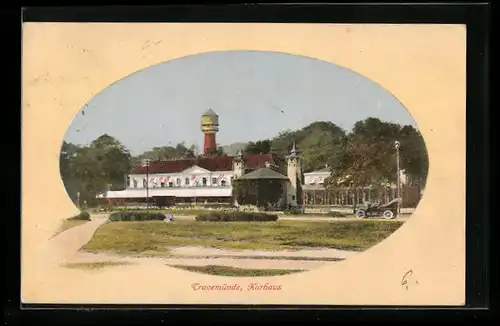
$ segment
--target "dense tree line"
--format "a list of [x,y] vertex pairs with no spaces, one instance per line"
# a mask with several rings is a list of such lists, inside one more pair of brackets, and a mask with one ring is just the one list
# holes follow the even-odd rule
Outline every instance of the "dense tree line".
[[345,131],[333,123],[321,121],[312,123],[301,130],[293,131],[288,130],[280,133],[274,138],[250,142],[245,149],[245,153],[276,153],[284,156],[288,154],[294,142],[301,153],[304,172],[308,172],[329,166],[333,173],[331,181],[333,185],[346,175],[351,175],[355,183],[364,184],[378,183],[383,181],[392,182],[396,176],[396,151],[393,143],[398,140],[401,144],[400,151],[400,159],[401,169],[405,170],[410,182],[424,184],[427,176],[428,164],[427,152],[423,138],[419,131],[410,125],[401,125],[382,121],[376,118],[368,118],[356,123],[350,132]]

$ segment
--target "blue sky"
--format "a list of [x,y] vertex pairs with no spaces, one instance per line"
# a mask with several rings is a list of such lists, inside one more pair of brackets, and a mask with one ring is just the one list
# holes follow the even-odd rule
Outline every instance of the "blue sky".
[[200,115],[210,107],[219,115],[220,130],[216,140],[221,145],[269,138],[286,129],[299,129],[315,121],[330,121],[349,131],[355,122],[371,116],[386,121],[417,126],[408,111],[389,92],[370,80],[354,72],[330,63],[310,58],[274,52],[246,51],[222,51],[194,55],[170,61],[139,71],[112,84],[89,101],[82,112],[77,114],[67,132],[64,140],[77,144],[86,144],[105,133],[117,138],[135,155],[139,154],[156,146],[174,145],[184,141],[187,145],[196,144],[202,149],[203,136],[200,130]]

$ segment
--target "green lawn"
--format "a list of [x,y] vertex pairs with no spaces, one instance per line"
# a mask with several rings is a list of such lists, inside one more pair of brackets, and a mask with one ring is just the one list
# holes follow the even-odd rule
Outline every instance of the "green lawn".
[[298,272],[302,272],[304,270],[297,270],[275,269],[248,269],[225,266],[214,265],[202,266],[173,265],[169,265],[169,266],[178,268],[194,272],[198,272],[212,275],[225,276],[247,277],[264,276],[273,276],[284,275]]
[[88,262],[72,263],[68,263],[64,265],[64,267],[77,269],[92,270],[96,270],[108,267],[121,266],[125,265],[129,265],[131,263],[125,262],[105,261],[102,261],[98,262]]
[[102,225],[96,232],[93,237],[81,250],[95,252],[112,252],[124,254],[135,254],[168,256],[169,247],[184,246],[201,246],[232,249],[258,249],[262,250],[301,249],[315,247],[362,250],[372,246],[390,235],[402,225],[402,221],[386,220],[332,221],[324,222],[292,221],[262,222],[201,222],[189,220],[177,220],[173,223],[166,223],[162,221],[113,222]]

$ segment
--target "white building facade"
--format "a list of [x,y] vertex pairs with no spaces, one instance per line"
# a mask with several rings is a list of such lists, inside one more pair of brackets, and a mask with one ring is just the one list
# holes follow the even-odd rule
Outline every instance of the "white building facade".
[[[187,159],[151,162],[144,161],[141,167],[135,169],[127,178],[127,188],[119,191],[109,191],[99,197],[107,200],[111,204],[115,203],[152,201],[156,198],[164,197],[175,203],[231,203],[232,195],[232,186],[233,180],[252,171],[265,167],[275,167],[278,172],[286,172],[293,184],[297,178],[295,175],[300,174],[296,169],[300,169],[300,164],[288,169],[279,158],[272,154],[258,154],[244,155],[240,152],[235,156],[217,156],[193,159]],[[296,195],[292,198],[296,202]]]

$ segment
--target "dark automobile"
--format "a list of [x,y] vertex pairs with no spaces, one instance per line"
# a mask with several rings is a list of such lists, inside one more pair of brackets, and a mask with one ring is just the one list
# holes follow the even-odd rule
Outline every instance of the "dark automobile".
[[396,198],[384,204],[376,204],[368,203],[367,205],[359,206],[356,210],[355,214],[357,218],[377,217],[381,217],[387,219],[391,219],[395,218],[398,214],[398,205],[401,201],[401,198]]

